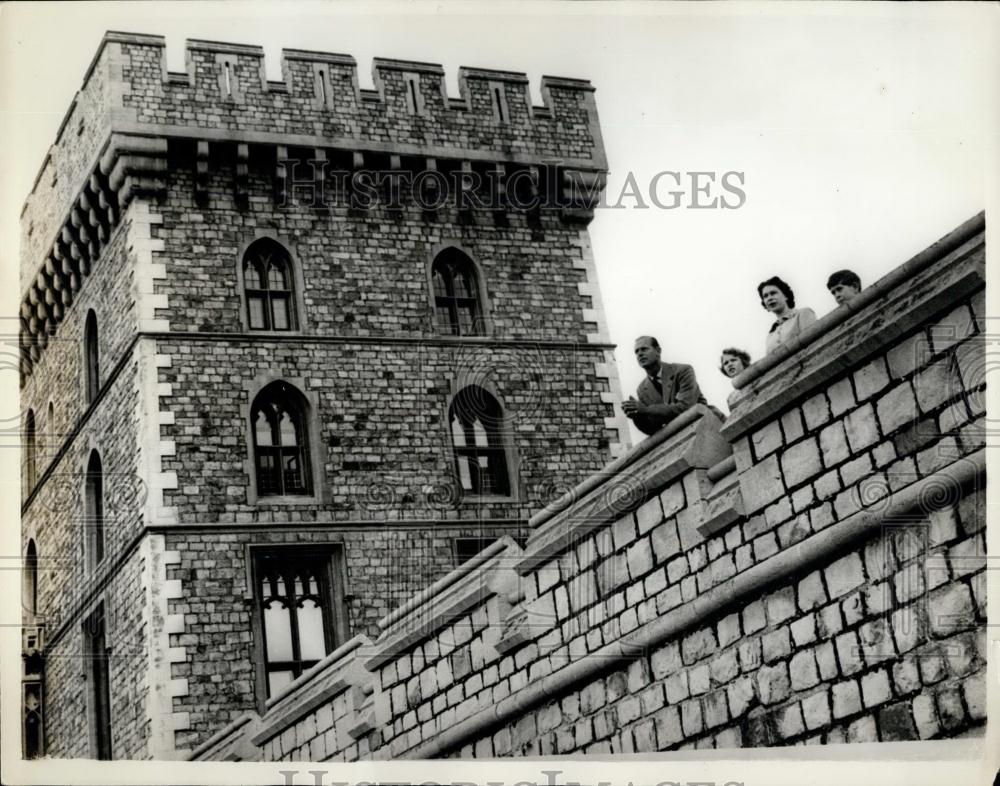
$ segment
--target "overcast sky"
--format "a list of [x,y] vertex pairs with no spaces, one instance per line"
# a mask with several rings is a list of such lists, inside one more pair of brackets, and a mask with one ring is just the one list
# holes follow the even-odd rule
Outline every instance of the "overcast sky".
[[[443,63],[450,94],[457,95],[457,68],[464,65],[525,71],[537,104],[542,74],[587,78],[594,83],[609,163],[608,201],[615,204],[631,171],[648,208],[627,197],[621,209],[599,210],[590,228],[602,292],[626,396],[642,377],[631,356],[632,339],[643,332],[659,336],[666,359],[691,363],[708,398],[722,407],[731,387],[716,369],[720,347],[735,344],[760,357],[771,318],[758,304],[756,283],[776,273],[792,283],[798,302],[822,315],[834,305],[823,284],[829,271],[850,266],[869,284],[986,206],[987,152],[998,118],[996,7],[929,6],[656,4],[398,5],[121,3],[5,4],[2,13],[2,194],[3,314],[17,308],[17,220],[22,202],[104,32],[109,29],[166,35],[169,69],[183,71],[185,37],[263,45],[270,79],[279,78],[282,47],[349,53],[358,59],[362,87],[370,87],[373,56]],[[738,209],[690,209],[690,186],[677,210],[655,208],[647,191],[657,172],[742,172],[746,202]],[[669,180],[662,180],[660,200],[669,204]]]

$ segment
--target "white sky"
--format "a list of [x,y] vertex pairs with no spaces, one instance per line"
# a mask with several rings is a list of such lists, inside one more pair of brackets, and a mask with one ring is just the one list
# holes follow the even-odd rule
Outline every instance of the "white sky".
[[792,284],[800,304],[824,314],[834,303],[823,286],[829,271],[853,267],[868,284],[985,207],[988,131],[997,129],[997,6],[839,5],[610,4],[500,5],[431,3],[382,5],[115,2],[4,4],[0,64],[4,78],[0,119],[2,191],[3,314],[12,314],[17,305],[17,219],[24,198],[105,29],[166,35],[169,69],[184,70],[184,38],[204,38],[264,45],[269,78],[279,78],[281,47],[350,53],[357,58],[362,86],[371,86],[371,58],[378,56],[440,62],[446,67],[449,92],[457,96],[457,68],[464,65],[526,71],[537,104],[542,74],[587,78],[594,82],[610,169],[608,199],[614,204],[629,170],[644,190],[658,171],[745,172],[746,203],[740,210],[638,209],[600,210],[590,228],[606,311],[626,396],[642,377],[631,357],[632,339],[643,332],[659,336],[666,359],[692,363],[708,399],[723,407],[730,385],[716,369],[720,348],[735,344],[760,357],[770,319],[757,300],[755,284],[776,273]]
[[[824,314],[833,304],[823,285],[830,270],[852,266],[868,284],[988,205],[995,230],[998,109],[998,6],[991,4],[690,4],[670,5],[418,3],[388,4],[4,3],[0,12],[0,315],[15,315],[18,304],[18,217],[23,200],[105,29],[166,35],[169,68],[182,71],[186,37],[264,45],[270,78],[277,78],[282,47],[344,52],[358,58],[362,86],[371,86],[370,61],[375,56],[442,62],[453,96],[460,64],[526,71],[537,103],[542,74],[586,78],[594,82],[611,172],[608,190],[613,202],[629,169],[643,185],[658,171],[744,171],[748,201],[740,210],[602,210],[590,227],[605,305],[626,396],[642,377],[631,358],[631,341],[639,333],[657,334],[669,359],[692,363],[708,399],[723,407],[730,386],[715,368],[720,347],[735,343],[760,356],[770,319],[757,302],[755,285],[777,273],[794,286],[800,303]],[[853,779],[879,776],[894,782],[941,782],[933,761],[903,771],[896,762],[858,764]],[[18,477],[16,450],[0,450],[0,521],[17,521]],[[0,351],[0,424],[17,423],[17,367],[8,347]],[[16,592],[7,592],[0,632],[10,664],[18,659]],[[725,771],[750,782],[774,782],[772,764],[761,760]],[[107,770],[85,769],[66,761],[65,775],[79,782],[108,782]],[[846,770],[828,764],[808,770],[811,781],[829,783]],[[440,771],[441,763],[400,763],[403,778]],[[19,555],[16,527],[2,528],[3,554]],[[3,670],[3,691],[9,698],[19,691],[16,667]],[[671,776],[697,778],[704,768],[673,761]],[[600,777],[591,760],[582,772],[561,761],[568,778]],[[632,763],[628,775],[655,783],[655,774]],[[3,723],[17,726],[17,702],[7,701]],[[4,753],[16,756],[17,734],[4,737]],[[214,771],[200,782],[220,782],[226,776]],[[158,762],[161,780],[176,771]],[[943,763],[958,780],[956,761]]]

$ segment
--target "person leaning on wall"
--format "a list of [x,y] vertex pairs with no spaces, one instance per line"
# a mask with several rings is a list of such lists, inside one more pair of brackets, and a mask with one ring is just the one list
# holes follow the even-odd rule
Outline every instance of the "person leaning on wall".
[[860,277],[851,270],[846,269],[836,271],[829,276],[826,286],[835,300],[838,306],[851,301],[861,292],[862,288]]
[[802,331],[817,319],[813,310],[808,308],[796,309],[794,293],[790,286],[779,277],[775,276],[760,283],[757,289],[763,307],[777,318],[770,328],[766,341],[766,353],[772,353],[780,346],[796,338]]
[[727,378],[732,379],[751,365],[751,358],[749,354],[743,350],[733,347],[728,347],[721,351],[719,370]]

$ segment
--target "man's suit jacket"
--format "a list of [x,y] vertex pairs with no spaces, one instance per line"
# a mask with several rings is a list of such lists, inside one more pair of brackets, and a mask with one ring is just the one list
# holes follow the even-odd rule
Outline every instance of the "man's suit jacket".
[[707,401],[701,393],[692,366],[684,364],[661,363],[661,380],[663,388],[662,397],[657,391],[649,377],[644,378],[637,390],[637,397],[641,404],[651,407],[651,411],[632,417],[637,429],[650,436],[686,410],[698,403],[707,405]]

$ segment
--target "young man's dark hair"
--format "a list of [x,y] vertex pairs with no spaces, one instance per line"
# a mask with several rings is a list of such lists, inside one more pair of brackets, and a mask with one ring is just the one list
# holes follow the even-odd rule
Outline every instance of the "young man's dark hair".
[[838,305],[848,302],[859,294],[862,288],[860,278],[857,274],[850,270],[845,269],[836,271],[829,276],[826,286],[833,296]]

